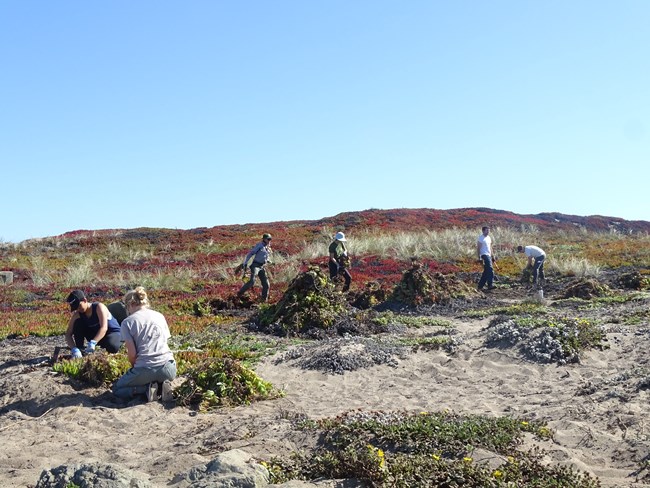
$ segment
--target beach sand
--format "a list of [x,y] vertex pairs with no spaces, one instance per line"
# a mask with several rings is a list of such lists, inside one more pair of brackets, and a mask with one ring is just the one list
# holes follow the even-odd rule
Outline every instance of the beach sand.
[[[340,375],[302,369],[291,361],[278,361],[278,356],[266,358],[254,368],[261,377],[287,392],[283,398],[200,414],[183,407],[169,407],[159,403],[119,403],[107,388],[85,388],[52,371],[48,361],[55,345],[64,345],[62,337],[10,339],[0,342],[0,485],[4,487],[30,487],[36,483],[42,470],[83,461],[112,464],[142,473],[156,486],[165,486],[177,475],[198,464],[205,463],[224,450],[240,448],[261,459],[289,454],[311,441],[294,428],[291,418],[304,417],[314,419],[335,416],[354,409],[371,410],[439,411],[445,409],[464,414],[508,415],[546,421],[555,434],[554,440],[539,444],[548,451],[547,462],[566,463],[599,477],[603,487],[650,487],[648,471],[640,468],[650,455],[650,416],[645,378],[650,368],[648,364],[649,336],[647,323],[624,327],[610,321],[625,310],[607,312],[608,349],[586,351],[578,365],[539,364],[526,359],[514,349],[486,348],[485,337],[489,319],[450,318],[461,341],[454,353],[441,350],[417,351],[397,360],[395,365],[381,364]],[[416,332],[425,335],[431,331],[424,326]],[[648,298],[635,307],[648,307]]]

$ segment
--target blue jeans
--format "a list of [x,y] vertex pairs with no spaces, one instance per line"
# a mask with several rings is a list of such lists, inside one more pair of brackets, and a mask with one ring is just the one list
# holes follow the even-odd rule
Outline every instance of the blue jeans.
[[492,262],[492,259],[490,255],[481,255],[484,267],[482,275],[478,284],[478,288],[480,289],[484,287],[487,282],[488,287],[493,287],[494,274]]
[[136,367],[131,368],[121,377],[115,382],[112,388],[114,394],[118,397],[127,399],[146,394],[148,384],[152,382],[158,382],[162,383],[166,380],[172,380],[176,377],[177,369],[176,364],[173,359],[163,365],[156,368]]

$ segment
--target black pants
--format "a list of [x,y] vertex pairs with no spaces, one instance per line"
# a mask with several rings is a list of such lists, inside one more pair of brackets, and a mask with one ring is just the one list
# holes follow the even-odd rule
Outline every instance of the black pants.
[[329,265],[330,279],[334,280],[333,279],[340,274],[343,275],[345,282],[343,289],[344,292],[349,290],[352,279],[351,275],[347,269],[340,266],[337,262],[330,260]]
[[480,280],[478,284],[478,290],[482,289],[485,285],[487,283],[489,289],[493,286],[494,276],[494,271],[493,267],[492,258],[490,255],[481,255],[481,260],[482,258],[484,268]]
[[241,295],[254,285],[255,280],[256,276],[259,277],[260,281],[262,285],[262,295],[261,297],[263,301],[267,300],[269,294],[270,284],[268,279],[267,274],[264,268],[264,264],[254,262],[250,267],[251,274],[249,281],[244,284],[239,291],[238,294]]
[[[85,341],[93,340],[99,330],[99,324],[89,327],[84,325],[82,321],[78,319],[73,326],[73,336],[76,347],[82,350],[85,348]],[[97,344],[100,347],[104,348],[110,353],[115,353],[120,349],[121,343],[121,335],[120,331],[113,331],[109,330],[106,334]]]

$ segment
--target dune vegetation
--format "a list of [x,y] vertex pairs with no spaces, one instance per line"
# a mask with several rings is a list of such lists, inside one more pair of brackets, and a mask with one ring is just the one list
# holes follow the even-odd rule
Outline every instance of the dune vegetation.
[[[517,245],[535,244],[547,250],[546,274],[560,304],[590,298],[589,307],[606,301],[631,299],[612,291],[612,284],[644,294],[650,287],[650,224],[597,217],[590,219],[557,215],[525,216],[486,209],[447,211],[420,210],[350,212],[319,221],[280,222],[183,230],[151,229],[80,231],[17,243],[0,243],[0,270],[12,272],[14,282],[0,287],[0,339],[64,334],[69,314],[64,299],[71,289],[82,288],[92,300],[107,303],[120,300],[126,291],[140,284],[148,290],[153,307],[166,315],[171,330],[174,351],[185,383],[174,392],[178,405],[203,411],[278,397],[284,393],[255,374],[254,365],[261,357],[287,349],[290,340],[307,342],[345,334],[372,337],[396,327],[438,326],[442,334],[423,341],[405,340],[390,347],[453,347],[449,323],[429,323],[423,310],[441,306],[458,313],[457,301],[465,303],[462,313],[466,318],[498,316],[491,324],[489,339],[492,343],[517,342],[524,336],[545,330],[545,342],[556,340],[559,350],[544,350],[528,345],[526,351],[544,362],[577,361],[581,350],[603,346],[603,334],[594,321],[549,310],[545,304],[531,300],[510,305],[477,299],[476,283],[481,270],[474,247],[481,225],[491,225],[497,257],[498,289],[519,289],[526,258],[516,252]],[[329,438],[329,446],[298,455],[293,461],[274,459],[265,464],[275,479],[331,477],[357,477],[378,486],[409,486],[420,475],[438,479],[467,479],[467,486],[504,486],[537,478],[539,486],[597,486],[597,481],[572,470],[541,466],[537,453],[518,451],[519,437],[526,431],[547,440],[553,436],[543,425],[529,425],[525,419],[509,420],[458,417],[450,413],[418,415],[404,414],[400,419],[332,419],[302,426]],[[258,287],[242,298],[235,296],[243,281],[237,265],[265,231],[272,233],[271,293],[268,303],[258,303]],[[95,385],[110,384],[129,367],[120,352],[113,359],[100,356],[56,362],[55,370]],[[336,231],[346,232],[351,260],[352,290],[345,294],[327,275],[327,246]],[[509,460],[493,469],[471,463],[472,448],[489,446]],[[445,439],[435,439],[430,432],[443,426],[450,431]],[[558,477],[570,484],[552,484]],[[467,440],[467,431],[478,437]],[[579,296],[587,289],[593,296]],[[502,444],[490,444],[503,437]]]

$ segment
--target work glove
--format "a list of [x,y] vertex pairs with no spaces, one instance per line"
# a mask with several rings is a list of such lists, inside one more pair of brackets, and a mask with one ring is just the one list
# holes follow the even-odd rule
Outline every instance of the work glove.
[[71,357],[72,359],[81,358],[82,356],[82,354],[79,348],[75,347],[74,347],[72,348],[71,349]]
[[86,355],[87,354],[91,354],[95,352],[95,347],[96,349],[97,342],[93,340],[90,340],[85,350]]

